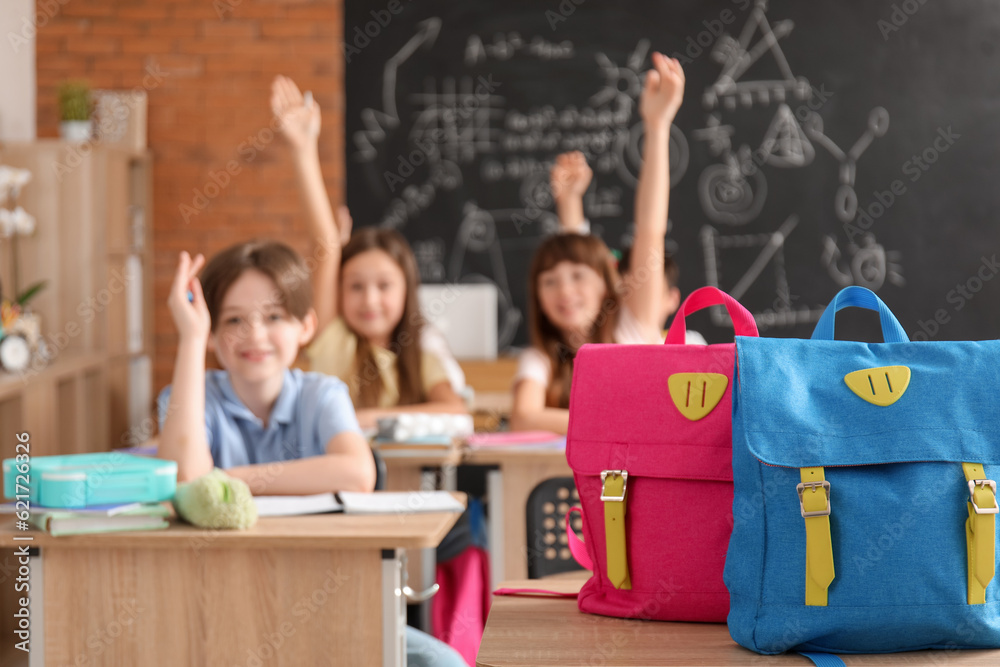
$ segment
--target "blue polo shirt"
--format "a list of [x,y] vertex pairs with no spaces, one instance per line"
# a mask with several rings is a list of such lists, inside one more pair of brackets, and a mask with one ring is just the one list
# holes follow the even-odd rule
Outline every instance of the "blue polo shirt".
[[[234,392],[227,372],[219,370],[206,371],[205,404],[206,435],[215,466],[224,469],[237,466],[293,460],[325,454],[329,439],[345,431],[361,433],[347,386],[335,377],[290,368],[285,373],[281,391],[273,407],[266,427],[242,402]],[[171,386],[166,386],[158,397],[159,426],[162,431],[168,408]]]

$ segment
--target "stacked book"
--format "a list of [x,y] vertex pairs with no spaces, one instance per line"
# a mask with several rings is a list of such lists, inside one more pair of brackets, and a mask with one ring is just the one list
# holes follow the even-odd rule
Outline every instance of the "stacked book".
[[[126,531],[154,530],[168,528],[168,518],[172,515],[169,505],[162,503],[137,503],[132,503],[90,506],[81,508],[57,508],[32,505],[29,510],[29,520],[34,526],[55,536]],[[4,513],[13,513],[20,510],[11,502],[0,507]]]

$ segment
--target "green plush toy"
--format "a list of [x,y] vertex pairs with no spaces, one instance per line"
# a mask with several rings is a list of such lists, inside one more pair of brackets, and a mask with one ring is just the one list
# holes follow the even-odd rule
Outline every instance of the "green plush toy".
[[173,504],[179,516],[188,522],[199,527],[217,529],[247,529],[257,522],[257,510],[250,489],[244,481],[230,477],[223,470],[216,468],[210,472],[190,482],[179,484],[173,499]]

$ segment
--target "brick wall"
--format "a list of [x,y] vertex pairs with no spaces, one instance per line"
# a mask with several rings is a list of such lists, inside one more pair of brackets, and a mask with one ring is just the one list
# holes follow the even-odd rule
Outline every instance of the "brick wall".
[[[305,231],[288,151],[281,138],[272,135],[269,88],[275,74],[286,74],[313,94],[324,110],[320,152],[329,191],[335,203],[342,200],[344,186],[342,0],[36,0],[40,12],[45,2],[56,3],[57,13],[37,31],[38,135],[57,136],[56,87],[61,80],[82,77],[98,88],[148,87],[148,144],[154,155],[154,221],[155,327],[154,392],[170,382],[177,338],[165,302],[179,250],[212,254],[233,243],[253,237],[281,238],[305,253]],[[226,175],[227,165],[238,174]]]

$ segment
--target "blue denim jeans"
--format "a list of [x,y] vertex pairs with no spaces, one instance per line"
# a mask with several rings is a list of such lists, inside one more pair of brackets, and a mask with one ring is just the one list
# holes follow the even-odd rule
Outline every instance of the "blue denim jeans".
[[406,663],[408,667],[468,667],[459,653],[443,642],[411,626],[406,626],[407,658]]

